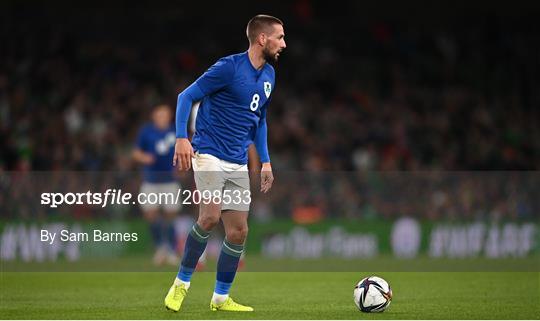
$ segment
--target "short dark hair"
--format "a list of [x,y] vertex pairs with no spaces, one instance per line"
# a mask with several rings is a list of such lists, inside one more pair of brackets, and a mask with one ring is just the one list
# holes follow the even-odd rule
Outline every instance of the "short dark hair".
[[246,31],[247,37],[250,43],[250,44],[254,42],[259,34],[262,32],[268,31],[268,28],[274,25],[274,24],[278,24],[283,26],[283,22],[279,19],[275,17],[268,15],[259,14],[249,20]]

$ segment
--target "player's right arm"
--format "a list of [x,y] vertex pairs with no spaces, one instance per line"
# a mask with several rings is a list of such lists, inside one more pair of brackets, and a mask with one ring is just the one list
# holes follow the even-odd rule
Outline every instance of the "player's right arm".
[[147,140],[146,129],[144,126],[140,131],[137,138],[136,145],[132,152],[132,157],[135,161],[144,165],[151,165],[155,160],[152,154],[147,152],[149,145]]
[[223,88],[232,80],[234,73],[234,64],[230,58],[222,58],[212,66],[199,78],[182,92],[178,95],[176,114],[176,137],[175,152],[173,158],[173,167],[179,162],[179,170],[189,170],[191,166],[191,159],[194,155],[193,149],[188,137],[187,129],[190,112],[194,102],[199,101],[206,96],[218,91]]
[[191,159],[194,155],[193,149],[188,137],[187,129],[189,117],[193,103],[196,101],[200,100],[204,97],[204,93],[200,89],[196,82],[195,82],[178,95],[176,114],[176,137],[175,150],[173,158],[173,166],[179,165],[179,170],[189,170],[191,166]]

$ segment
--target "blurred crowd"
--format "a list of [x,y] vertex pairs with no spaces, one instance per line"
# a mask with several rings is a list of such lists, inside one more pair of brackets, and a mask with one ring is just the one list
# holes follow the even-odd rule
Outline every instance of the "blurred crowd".
[[471,221],[489,221],[537,219],[540,211],[540,175],[515,172],[356,172],[352,173],[334,172],[326,172],[322,175],[298,173],[279,178],[286,181],[279,184],[288,187],[278,189],[271,194],[258,198],[254,206],[254,215],[262,220],[277,216],[281,213],[291,213],[294,220],[299,223],[311,223],[327,218],[343,218],[352,220],[381,218],[391,220],[401,216],[415,217],[426,220]]
[[[359,173],[374,171],[475,170],[538,170],[540,159],[540,35],[532,17],[468,16],[459,21],[448,18],[440,23],[432,20],[356,19],[357,4],[341,12],[336,12],[306,0],[283,4],[276,14],[284,20],[288,47],[276,66],[276,85],[269,111],[269,147],[274,169],[278,171],[355,171]],[[119,8],[91,8],[42,11],[14,5],[3,11],[0,34],[0,169],[22,171],[132,171],[137,168],[129,156],[138,130],[147,121],[151,107],[164,102],[175,108],[177,95],[219,57],[248,49],[243,27],[252,14],[222,15],[207,21],[201,12],[183,12],[182,8],[136,7],[126,10]],[[486,215],[501,212],[530,218],[535,200],[524,197],[509,200],[508,194],[489,193],[489,187],[464,179],[454,189],[459,194],[430,192],[422,197],[407,194],[411,186],[389,196],[403,195],[404,202],[383,202],[385,195],[371,197],[354,184],[329,182],[333,189],[318,193],[301,192],[302,197],[275,203],[293,207],[268,209],[261,202],[260,210],[282,215],[303,207],[294,202],[317,203],[324,216],[337,207],[347,216],[370,215],[370,207],[377,207],[377,212],[390,218],[395,212],[420,211],[427,218]],[[480,198],[492,204],[479,215],[482,202],[467,196],[480,189],[485,192]],[[270,199],[278,199],[291,192],[278,188]],[[352,196],[342,202],[331,193]],[[432,207],[419,209],[409,206],[410,202]],[[493,201],[492,194],[500,195],[501,202]]]
[[[289,170],[420,170],[537,169],[540,159],[540,48],[538,29],[527,29],[527,23],[494,18],[436,25],[375,22],[363,23],[350,19],[327,16],[307,1],[299,1],[285,19],[288,47],[277,66],[277,82],[269,115],[269,145],[275,168]],[[80,12],[63,22],[55,21],[54,16],[11,13],[1,32],[0,70],[1,162],[3,168],[45,170],[120,170],[132,167],[129,156],[137,130],[148,119],[150,107],[165,101],[175,108],[176,95],[219,57],[247,49],[242,20],[232,34],[223,35],[216,27],[195,24],[186,16],[168,18],[167,12],[157,10],[153,15],[135,25],[126,26],[113,12],[98,19]]]

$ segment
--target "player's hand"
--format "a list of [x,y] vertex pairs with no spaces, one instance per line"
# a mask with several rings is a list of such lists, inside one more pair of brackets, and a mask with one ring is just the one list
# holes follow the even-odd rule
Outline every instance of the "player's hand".
[[269,191],[271,189],[274,179],[273,173],[272,172],[272,168],[270,163],[264,163],[262,164],[261,175],[261,192],[265,193]]
[[132,156],[135,161],[144,165],[150,165],[154,163],[155,162],[155,158],[152,154],[148,153],[145,152],[138,148],[135,148],[133,151]]
[[178,162],[178,170],[189,170],[191,167],[191,160],[194,155],[193,149],[190,141],[186,138],[177,138],[176,140],[174,156],[173,157],[173,166],[177,166]]
[[142,164],[146,165],[150,165],[154,163],[155,161],[155,159],[153,155],[146,153],[142,153],[141,156],[140,160]]

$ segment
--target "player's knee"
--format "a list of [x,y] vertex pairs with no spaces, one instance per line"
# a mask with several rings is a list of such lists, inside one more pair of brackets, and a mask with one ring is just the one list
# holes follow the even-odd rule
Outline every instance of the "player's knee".
[[197,222],[200,227],[204,230],[207,231],[211,231],[219,222],[219,217],[211,216],[200,216]]
[[248,228],[247,226],[243,226],[241,227],[233,228],[228,231],[226,236],[228,241],[234,244],[243,244],[245,241],[247,237],[248,232]]

